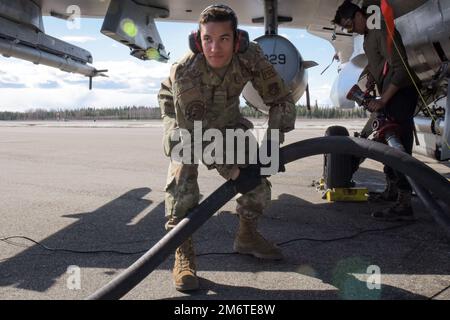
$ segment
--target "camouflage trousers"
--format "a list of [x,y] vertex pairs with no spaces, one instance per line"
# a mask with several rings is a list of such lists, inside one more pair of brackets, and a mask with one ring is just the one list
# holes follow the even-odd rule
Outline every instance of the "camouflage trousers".
[[[200,199],[200,195],[198,181],[198,164],[182,164],[171,160],[169,167],[165,192],[165,211],[168,221],[166,224],[166,229],[169,230],[175,226],[178,222],[184,218],[188,211],[197,205]],[[271,200],[271,183],[264,177],[261,184],[251,191],[244,195],[240,196],[237,200],[237,205],[236,210],[239,215],[247,219],[255,219],[260,216]],[[217,170],[225,179],[228,179],[226,170]]]

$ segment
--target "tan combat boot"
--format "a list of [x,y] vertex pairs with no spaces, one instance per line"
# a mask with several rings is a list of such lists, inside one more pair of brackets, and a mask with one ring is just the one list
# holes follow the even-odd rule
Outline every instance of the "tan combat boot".
[[398,195],[396,202],[392,207],[379,211],[374,212],[372,215],[375,219],[387,221],[412,221],[415,219],[411,203],[411,192],[408,190],[399,190]]
[[234,242],[234,250],[239,253],[244,254],[249,254],[262,259],[280,260],[284,258],[280,249],[280,248],[266,240],[261,235],[257,230],[257,219],[247,219],[240,217],[240,223],[238,232],[236,238]]
[[381,193],[369,196],[369,200],[374,202],[391,201],[395,201],[398,197],[398,189],[396,183],[392,180],[388,178],[386,178],[386,185],[385,190]]
[[188,291],[197,290],[199,287],[199,282],[196,273],[195,254],[191,237],[178,247],[175,253],[175,261],[173,271],[173,275],[174,283],[176,290],[181,291]]

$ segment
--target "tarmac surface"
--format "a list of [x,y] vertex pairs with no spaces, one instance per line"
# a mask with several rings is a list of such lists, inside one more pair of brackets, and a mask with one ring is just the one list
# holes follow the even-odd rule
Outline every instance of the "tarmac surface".
[[[0,299],[83,299],[106,284],[135,261],[164,235],[164,190],[168,161],[162,151],[162,125],[161,121],[98,122],[0,122],[0,238],[19,236],[27,237],[39,243],[22,238],[14,238],[0,242]],[[193,294],[183,294],[174,289],[171,276],[173,254],[123,299],[275,299],[450,299],[450,240],[417,198],[413,200],[417,221],[412,224],[380,222],[372,219],[370,213],[375,209],[386,207],[390,203],[328,203],[311,183],[322,176],[323,155],[300,160],[287,166],[287,171],[270,178],[273,188],[272,203],[260,220],[259,229],[266,238],[281,245],[285,260],[272,262],[233,253],[232,243],[238,224],[234,200],[228,203],[194,234],[201,289]],[[297,129],[286,136],[286,144],[309,138],[322,136],[330,124],[345,125],[351,132],[362,129],[364,120],[302,120],[297,123]],[[381,191],[385,185],[382,164],[367,159],[354,177],[357,186],[366,186],[372,191]],[[205,198],[225,181],[216,173],[201,166],[199,180],[201,192]],[[450,179],[450,162],[440,163],[434,160],[414,155],[439,172]],[[51,251],[55,248],[85,252]]]

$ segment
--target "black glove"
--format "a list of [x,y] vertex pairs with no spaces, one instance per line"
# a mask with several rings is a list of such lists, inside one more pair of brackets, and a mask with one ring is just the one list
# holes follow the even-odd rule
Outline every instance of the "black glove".
[[238,193],[245,194],[250,191],[254,189],[262,183],[261,168],[258,164],[251,164],[244,168],[240,168],[240,173],[237,179],[232,181],[235,187],[235,189]]
[[[278,172],[285,172],[286,170],[284,163],[284,158],[283,160],[282,154],[279,149],[278,156]],[[266,144],[267,155],[270,159],[272,155],[272,141],[267,139]],[[259,160],[258,158],[258,162],[262,168],[267,168],[271,167],[271,162],[270,162],[267,164],[261,164],[260,158]],[[276,146],[274,147],[279,148],[279,144]],[[259,156],[259,151],[258,154]]]

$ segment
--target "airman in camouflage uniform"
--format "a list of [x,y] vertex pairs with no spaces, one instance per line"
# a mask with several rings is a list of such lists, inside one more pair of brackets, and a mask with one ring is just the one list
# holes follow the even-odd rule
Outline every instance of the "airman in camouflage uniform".
[[[368,60],[367,68],[370,81],[375,84],[380,94],[380,99],[372,99],[367,107],[370,112],[383,112],[389,120],[394,122],[399,126],[396,135],[401,143],[404,152],[412,154],[413,145],[414,115],[418,99],[418,89],[421,85],[418,77],[409,65],[405,48],[400,34],[396,28],[392,30],[392,46],[390,50],[388,28],[385,21],[381,21],[380,28],[369,28],[367,24],[368,15],[360,7],[346,0],[337,10],[334,22],[351,32],[357,33],[364,36],[364,50]],[[391,221],[406,221],[414,219],[411,201],[411,186],[405,176],[385,165],[384,169],[387,183],[386,188],[378,198],[382,200],[396,200],[393,206],[380,211],[373,212],[372,216],[377,219]]]
[[[178,143],[176,137],[180,129],[193,130],[195,121],[201,121],[203,129],[218,129],[223,132],[227,129],[252,129],[252,123],[241,116],[239,96],[249,80],[270,108],[269,117],[269,129],[278,129],[283,133],[294,129],[295,109],[290,92],[271,64],[266,60],[262,51],[256,43],[250,43],[246,52],[238,52],[234,50],[237,27],[237,20],[233,11],[224,5],[214,5],[204,10],[201,15],[199,35],[203,48],[203,52],[197,53],[190,52],[180,61],[172,66],[169,78],[163,82],[158,96],[164,124],[164,153],[170,157],[173,148]],[[237,212],[240,218],[240,226],[233,248],[238,252],[266,259],[281,259],[282,255],[280,249],[263,238],[256,230],[256,222],[271,199],[270,182],[263,177],[259,186],[237,199]],[[166,187],[165,208],[168,221],[165,228],[169,230],[185,217],[186,213],[199,203],[198,164],[177,162],[172,157],[169,168]],[[195,255],[190,237],[176,252],[173,274],[176,289],[182,291],[198,289],[198,281],[196,276]],[[247,165],[225,163],[221,164],[214,163],[207,168],[217,170],[222,177],[235,180]],[[227,40],[231,41],[232,50],[227,61]]]

